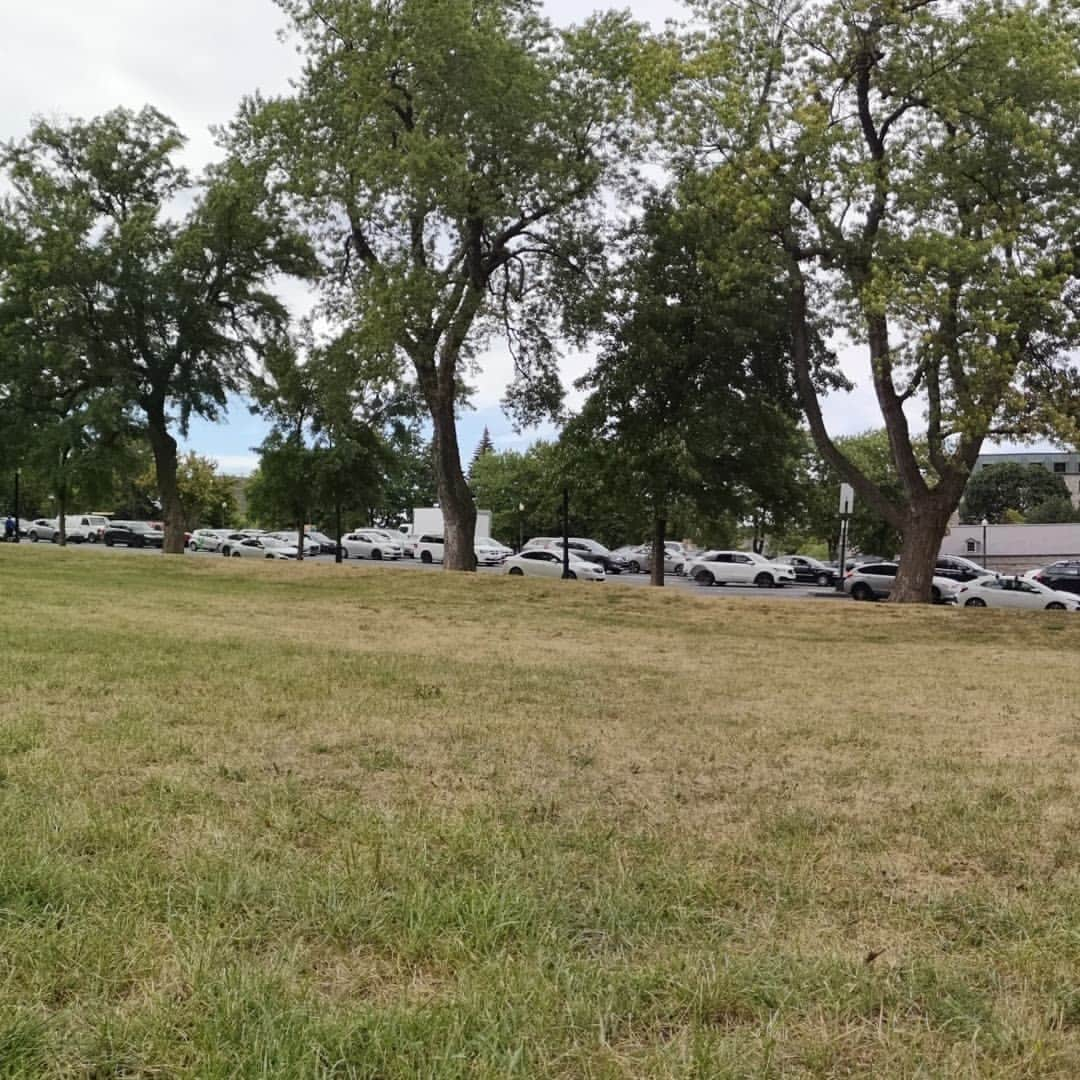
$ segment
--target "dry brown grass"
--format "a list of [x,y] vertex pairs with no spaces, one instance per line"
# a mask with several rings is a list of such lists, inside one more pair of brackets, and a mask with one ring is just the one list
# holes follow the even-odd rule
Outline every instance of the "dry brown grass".
[[0,1074],[95,1074],[580,1076],[1080,1075],[1080,844],[1076,836],[1080,697],[1072,683],[1080,626],[1075,617],[687,597],[620,588],[325,567],[121,557],[15,549],[0,559],[0,584],[25,614],[5,627],[0,673],[7,688],[0,807],[6,823],[0,866]]

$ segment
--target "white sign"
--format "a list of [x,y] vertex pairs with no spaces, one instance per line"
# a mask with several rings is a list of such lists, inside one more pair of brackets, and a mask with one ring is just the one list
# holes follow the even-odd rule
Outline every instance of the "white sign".
[[841,516],[850,515],[853,513],[854,498],[854,491],[852,486],[843,482],[840,486],[840,501],[839,512]]

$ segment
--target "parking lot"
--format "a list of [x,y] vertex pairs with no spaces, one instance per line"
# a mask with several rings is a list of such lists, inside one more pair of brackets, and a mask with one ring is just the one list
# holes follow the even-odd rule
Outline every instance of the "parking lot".
[[[812,585],[792,584],[772,589],[736,585],[705,587],[685,578],[669,574],[666,578],[666,588],[700,597],[747,597],[759,600],[780,601],[848,599],[841,594]],[[440,565],[421,563],[412,558],[378,561],[354,558],[343,561],[345,567],[373,567],[388,572],[439,573],[443,570]],[[103,557],[139,557],[162,558],[160,550],[149,548],[108,547],[98,543],[82,543],[69,545],[78,550],[99,554]],[[610,574],[605,585],[616,587],[648,587],[650,580],[648,574]],[[214,552],[187,550],[183,558],[220,561],[224,556]],[[333,566],[336,562],[331,554],[304,558],[305,563],[311,565]],[[56,545],[43,542],[34,545],[24,539],[22,545],[36,547],[46,558],[59,549]],[[495,576],[506,574],[502,567],[480,567],[476,573]],[[582,582],[581,587],[591,587]]]

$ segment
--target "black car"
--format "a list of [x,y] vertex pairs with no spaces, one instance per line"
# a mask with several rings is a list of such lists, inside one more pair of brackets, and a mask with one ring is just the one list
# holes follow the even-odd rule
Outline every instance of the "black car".
[[119,544],[131,547],[163,547],[164,534],[148,525],[140,522],[118,522],[114,521],[103,531],[103,541],[105,545],[111,547]]
[[961,582],[966,582],[987,576],[990,572],[986,568],[971,560],[960,556],[939,556],[935,564],[935,575]]
[[790,565],[795,572],[797,582],[815,584],[821,587],[827,587],[835,585],[839,575],[836,567],[830,566],[810,556],[794,555],[778,557],[772,561]]
[[1080,560],[1063,560],[1045,567],[1032,577],[1035,581],[1052,589],[1076,594],[1080,594]]
[[[598,550],[581,541],[570,539],[568,543],[568,549],[573,556],[586,561],[601,565],[607,574],[618,574],[629,571],[629,564],[627,560],[605,549]],[[561,553],[562,545],[560,541],[557,548]]]

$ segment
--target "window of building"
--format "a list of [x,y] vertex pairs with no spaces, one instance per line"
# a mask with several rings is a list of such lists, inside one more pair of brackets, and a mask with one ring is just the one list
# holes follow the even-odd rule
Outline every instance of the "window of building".
[[1062,474],[1066,472],[1066,462],[1054,462],[1053,465],[1053,472]]
[[981,543],[978,539],[971,538],[966,539],[966,553],[970,555],[980,553],[981,549]]

